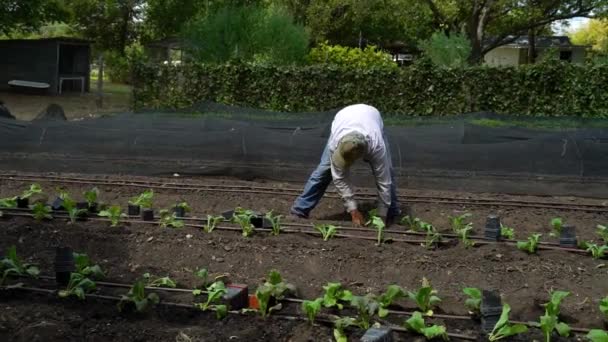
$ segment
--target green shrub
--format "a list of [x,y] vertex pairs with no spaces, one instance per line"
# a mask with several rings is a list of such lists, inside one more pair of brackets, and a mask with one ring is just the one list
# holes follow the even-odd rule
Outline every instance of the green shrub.
[[459,34],[452,34],[448,36],[442,32],[437,32],[432,35],[430,39],[421,43],[420,48],[424,51],[424,56],[430,60],[436,66],[452,68],[463,67],[468,64],[468,59],[471,54],[471,44],[466,36]]
[[324,42],[311,50],[308,56],[309,63],[314,64],[326,64],[344,67],[365,68],[376,68],[396,69],[398,66],[392,59],[391,55],[380,50],[371,44],[364,49],[345,47],[338,45],[331,46]]
[[131,73],[135,63],[145,60],[143,48],[140,44],[134,44],[127,47],[123,56],[118,51],[109,51],[104,54],[105,71],[111,82],[118,83],[124,83],[128,84],[131,83]]

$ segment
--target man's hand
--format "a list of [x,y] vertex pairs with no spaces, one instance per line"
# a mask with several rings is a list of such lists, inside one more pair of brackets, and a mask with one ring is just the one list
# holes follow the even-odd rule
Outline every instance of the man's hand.
[[364,225],[364,218],[362,213],[356,209],[350,212],[353,226],[356,227],[360,227]]

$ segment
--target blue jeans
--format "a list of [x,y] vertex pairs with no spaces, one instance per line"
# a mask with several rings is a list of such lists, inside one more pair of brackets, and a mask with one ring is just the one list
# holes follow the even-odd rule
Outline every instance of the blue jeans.
[[[302,218],[308,218],[310,213],[317,205],[323,196],[327,188],[332,181],[330,154],[328,143],[324,150],[319,164],[309,178],[304,188],[303,192],[295,201],[291,209],[291,213]],[[394,180],[394,173],[391,165],[390,173],[392,184],[390,189],[391,201],[387,216],[391,217],[399,214],[399,205],[396,192],[396,184]],[[390,157],[390,151],[388,143],[385,137],[385,144]]]

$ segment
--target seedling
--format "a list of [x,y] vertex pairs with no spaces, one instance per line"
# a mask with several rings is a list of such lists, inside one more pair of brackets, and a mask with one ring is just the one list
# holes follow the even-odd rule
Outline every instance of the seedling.
[[99,192],[98,188],[96,187],[91,188],[93,189],[84,192],[84,197],[86,201],[89,208],[96,206],[98,198]]
[[337,232],[337,227],[327,224],[323,224],[319,225],[315,225],[315,229],[321,233],[324,241],[327,241],[333,237]]
[[370,225],[371,224],[377,232],[377,245],[379,246],[385,241],[384,236],[384,231],[386,226],[384,221],[383,219],[379,217],[374,215],[375,216],[370,216],[370,220],[366,223],[366,225]]
[[339,283],[329,283],[322,288],[326,291],[323,296],[323,304],[326,308],[330,308],[335,306],[342,311],[344,305],[339,302],[350,302],[353,296],[351,291],[342,288],[342,285]]
[[72,296],[74,296],[81,300],[85,300],[86,294],[92,291],[96,288],[96,283],[82,274],[73,272],[70,276],[70,280],[66,289],[58,291],[58,296],[61,298],[66,298]]
[[608,296],[606,296],[606,297],[601,300],[600,299],[600,304],[599,306],[600,310],[604,315],[607,320],[608,318]]
[[489,335],[488,338],[490,342],[496,341],[512,336],[524,333],[528,331],[528,329],[525,325],[521,324],[511,324],[509,320],[509,316],[511,308],[508,304],[504,304],[503,306],[501,315],[498,321]]
[[471,222],[465,223],[465,220],[472,216],[470,213],[466,213],[459,216],[450,217],[449,219],[452,229],[454,233],[458,234],[463,230],[468,228],[472,229],[473,224]]
[[126,295],[122,295],[120,300],[117,306],[120,312],[124,310],[126,304],[133,304],[137,312],[144,312],[150,306],[154,306],[159,303],[160,299],[156,293],[151,293],[146,296],[144,282],[141,280],[137,280],[131,288]]
[[272,211],[266,213],[265,217],[271,224],[272,228],[271,235],[277,236],[280,234],[281,230],[281,221],[282,215],[278,215],[274,216]]
[[468,226],[465,228],[461,229],[458,233],[459,237],[465,248],[471,247],[475,244],[469,237],[470,232],[473,228],[472,226]]
[[382,318],[387,316],[389,312],[388,308],[396,301],[401,298],[406,297],[406,293],[403,288],[397,285],[389,285],[385,293],[381,294],[378,298],[378,301],[380,306],[378,310],[378,316]]
[[598,225],[597,228],[597,233],[602,240],[606,243],[608,244],[608,227],[607,227],[603,225]]
[[226,317],[228,309],[226,304],[219,304],[222,298],[227,292],[225,284],[221,281],[216,281],[207,288],[208,295],[206,303],[199,303],[194,305],[202,311],[206,311],[212,308],[216,313],[216,317],[220,320]]
[[302,309],[306,314],[310,324],[314,323],[316,317],[320,311],[322,306],[323,300],[323,298],[318,298],[313,301],[307,300],[306,300],[302,302]]
[[242,230],[242,235],[245,237],[250,237],[255,232],[255,228],[251,221],[251,219],[256,215],[250,210],[245,210],[241,208],[236,208],[233,214],[233,219],[232,217],[233,222],[238,223]]
[[160,227],[165,228],[169,227],[176,228],[183,228],[184,226],[184,222],[177,217],[176,213],[170,211],[166,209],[163,209],[159,211],[160,216],[159,223]]
[[552,225],[553,232],[550,233],[550,236],[554,237],[556,236],[560,236],[562,229],[563,225],[563,221],[562,218],[556,217],[557,218],[553,218],[550,222],[551,227]]
[[259,304],[259,311],[263,318],[266,318],[272,311],[281,309],[281,303],[270,307],[270,303],[271,299],[280,300],[284,298],[288,294],[295,293],[295,287],[292,285],[284,282],[280,274],[276,270],[272,270],[269,275],[268,280],[262,285],[257,288],[255,295]]
[[175,205],[176,208],[180,208],[184,210],[184,212],[189,212],[191,211],[191,207],[189,205],[186,201],[182,201]]
[[220,222],[224,221],[224,217],[223,216],[219,216],[207,215],[207,221],[203,227],[203,231],[206,233],[211,233],[217,226]]
[[150,189],[145,191],[136,197],[132,198],[128,203],[134,205],[149,209],[153,207],[153,201],[154,193],[152,189]]
[[587,339],[592,342],[608,342],[608,332],[600,329],[592,329],[586,336]]
[[423,246],[428,249],[432,249],[434,248],[441,242],[442,238],[441,234],[438,233],[433,225],[421,221],[419,224],[422,230],[423,229],[427,233],[425,237],[425,242]]
[[0,208],[10,209],[12,208],[16,208],[17,206],[17,197],[13,197],[11,198],[6,198],[0,199]]
[[23,191],[21,195],[18,197],[21,199],[28,199],[33,195],[42,193],[42,189],[40,185],[35,183],[34,183],[30,185],[29,189]]
[[437,295],[436,297],[437,291],[433,289],[428,279],[424,278],[422,280],[422,287],[418,291],[414,292],[408,291],[408,297],[417,303],[418,308],[428,316],[432,316],[433,312],[432,310],[441,300]]
[[586,248],[586,251],[591,253],[591,254],[594,259],[600,259],[605,258],[606,254],[606,251],[608,251],[608,245],[598,246],[597,244],[593,244],[589,242],[584,243],[584,244]]
[[433,325],[427,327],[424,320],[423,316],[420,312],[416,311],[412,315],[404,324],[405,328],[409,331],[415,333],[425,336],[425,338],[429,340],[439,338],[443,339],[444,341],[448,341],[448,337],[447,332],[445,326]]
[[32,184],[29,189],[23,191],[21,195],[7,198],[0,199],[0,208],[5,208],[9,209],[12,208],[16,208],[18,204],[18,200],[21,199],[21,200],[28,199],[35,194],[43,193],[41,188],[39,184]]
[[149,273],[145,273],[144,272],[143,277],[146,281],[146,286],[150,287],[154,287],[175,288],[176,284],[171,278],[167,277],[154,277]]
[[401,220],[401,224],[409,228],[409,231],[417,232],[421,230],[421,227],[419,226],[419,222],[421,222],[419,218],[411,217],[413,216],[405,215],[407,216],[403,216]]
[[106,209],[99,212],[98,216],[102,217],[106,217],[110,220],[111,224],[111,227],[116,227],[119,223],[121,219],[127,217],[127,216],[124,212],[123,214],[121,207],[117,205],[113,205]]
[[469,298],[467,298],[465,302],[465,306],[473,313],[478,314],[480,313],[480,309],[482,298],[482,293],[480,289],[476,288],[464,288],[463,291]]
[[16,248],[15,246],[10,246],[8,250],[5,258],[0,261],[0,270],[2,273],[2,277],[0,280],[0,284],[3,284],[5,279],[10,276],[30,276],[36,278],[40,272],[38,267],[31,265],[33,264],[23,263],[17,255]]
[[36,204],[32,206],[32,214],[35,220],[39,222],[45,220],[50,220],[54,217],[51,214],[52,210],[51,207],[46,205],[42,203],[36,203]]
[[99,265],[92,265],[89,257],[85,254],[77,253],[73,253],[74,258],[74,262],[76,269],[76,273],[82,274],[83,276],[91,278],[95,280],[99,280],[105,278],[105,275],[101,269]]
[[345,333],[345,329],[355,324],[355,319],[351,317],[344,317],[342,318],[338,318],[334,320],[334,327],[333,332],[336,342],[348,342],[348,339]]
[[202,284],[201,287],[207,287],[208,281],[208,270],[204,268],[202,268],[194,272],[194,276],[202,280]]
[[370,328],[371,324],[371,320],[381,306],[377,300],[376,296],[370,293],[364,296],[354,296],[352,297],[350,305],[357,310],[358,314],[358,318],[355,322],[356,325],[365,330]]
[[570,294],[569,292],[559,291],[551,292],[551,298],[550,302],[545,304],[545,314],[540,317],[540,326],[546,342],[550,342],[553,331],[556,330],[561,337],[568,337],[571,329],[566,323],[559,321],[559,318],[561,301]]
[[518,241],[517,244],[517,248],[530,254],[532,254],[536,252],[537,251],[539,242],[542,235],[543,234],[532,234],[532,236],[528,237],[528,241]]
[[63,207],[67,212],[71,223],[75,223],[77,218],[85,214],[86,214],[87,210],[83,209],[79,209],[78,210],[76,201],[73,200],[67,192],[61,192],[60,197],[63,201],[62,205]]
[[513,240],[515,237],[515,233],[513,228],[506,226],[501,223],[501,237],[505,238],[506,239]]

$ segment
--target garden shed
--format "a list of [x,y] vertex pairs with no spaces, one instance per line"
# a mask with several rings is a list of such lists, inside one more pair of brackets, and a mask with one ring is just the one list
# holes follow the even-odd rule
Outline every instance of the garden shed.
[[7,89],[12,88],[22,90],[30,90],[50,94],[60,94],[66,91],[87,92],[90,88],[90,67],[91,41],[72,38],[46,38],[44,39],[26,39],[0,40],[0,89]]

